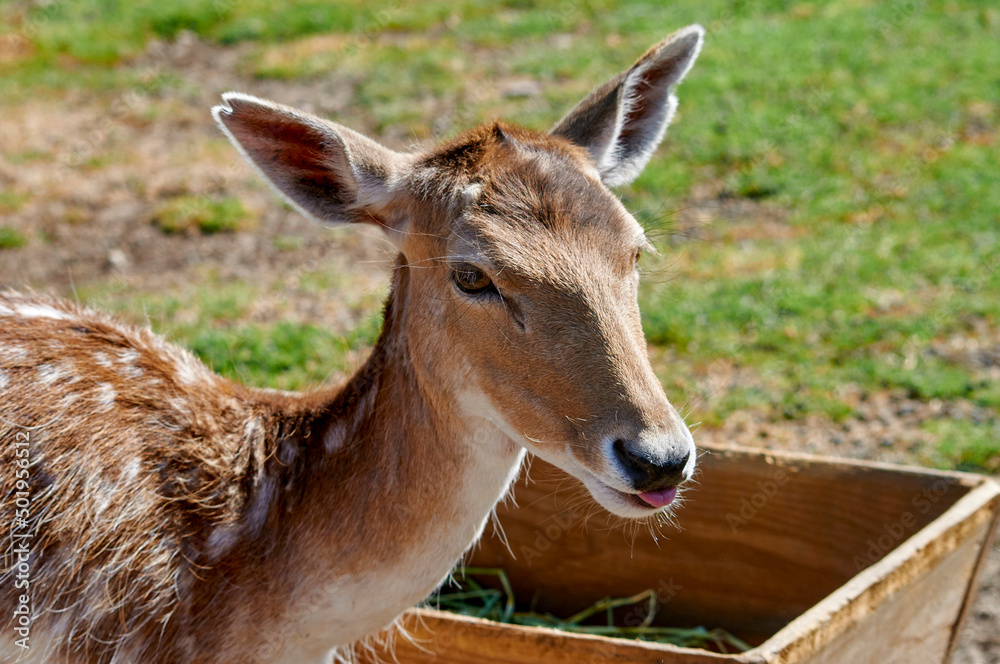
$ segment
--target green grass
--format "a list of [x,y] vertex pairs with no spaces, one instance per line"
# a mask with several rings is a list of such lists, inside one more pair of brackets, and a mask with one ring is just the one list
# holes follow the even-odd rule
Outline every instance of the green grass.
[[28,239],[23,233],[16,229],[0,225],[0,250],[7,249],[16,249],[27,245]]
[[155,213],[152,221],[166,234],[180,234],[198,232],[205,234],[211,234],[251,229],[257,221],[244,207],[238,199],[227,197],[219,199],[203,196],[178,196],[161,205]]
[[[0,91],[22,96],[64,88],[166,90],[177,83],[169,71],[143,72],[129,63],[152,38],[171,39],[186,29],[217,45],[253,41],[242,67],[253,76],[305,82],[335,80],[353,90],[348,116],[400,138],[446,135],[493,115],[507,115],[544,129],[584,94],[671,30],[697,20],[710,30],[701,58],[679,90],[680,112],[656,158],[623,197],[661,247],[662,261],[649,261],[641,297],[648,338],[670,352],[656,367],[672,398],[682,402],[714,362],[732,362],[757,378],[695,408],[690,419],[716,424],[740,408],[762,411],[775,418],[796,418],[818,411],[837,421],[852,415],[840,387],[899,390],[921,399],[967,399],[989,409],[1000,409],[1000,387],[966,366],[932,351],[951,335],[997,329],[1000,318],[1000,148],[1000,83],[995,75],[1000,11],[983,1],[789,2],[557,0],[366,2],[184,0],[176,3],[107,1],[51,4],[28,10],[20,3],[0,4],[8,35],[27,37],[31,55],[0,67]],[[336,355],[319,330],[231,330],[239,371],[272,382],[305,356],[266,346],[265,332]],[[984,424],[965,430],[929,426],[942,451],[928,462],[995,470],[995,430]],[[677,223],[697,186],[707,182],[721,204],[751,205],[769,224],[721,219],[693,230],[698,239],[676,244]],[[237,202],[186,201],[164,212],[169,232],[217,232],[240,226]],[[543,94],[529,99],[505,99],[497,90],[510,75],[538,80]],[[225,341],[213,332],[193,329],[185,336],[225,368]],[[248,355],[259,352],[280,358],[254,367]],[[182,211],[207,210],[210,222]]]
[[0,214],[15,212],[21,209],[31,196],[22,192],[18,192],[7,190],[0,190]]
[[265,326],[247,324],[229,328],[193,330],[182,338],[186,345],[210,366],[231,378],[253,385],[260,385],[283,389],[297,389],[326,382],[332,374],[342,373],[351,366],[348,360],[350,351],[370,346],[375,342],[381,321],[381,317],[373,316],[347,335],[338,335],[315,325],[283,322]]
[[[381,312],[374,306],[364,307],[370,299],[378,302],[379,294],[364,296],[355,304],[371,311],[355,328],[344,331],[330,329],[308,322],[285,321],[261,323],[252,321],[253,308],[269,301],[279,305],[288,295],[277,286],[221,279],[210,272],[193,284],[172,295],[149,295],[121,282],[80,286],[76,295],[91,306],[110,311],[136,324],[149,324],[159,333],[191,350],[213,369],[232,379],[249,385],[291,390],[309,388],[329,381],[331,377],[346,374],[356,367],[361,353],[374,344],[381,326]],[[312,294],[317,284],[346,282],[346,277],[327,269],[302,273],[299,291]]]
[[278,236],[274,238],[273,243],[274,248],[280,251],[286,251],[298,249],[305,245],[305,238],[298,236]]
[[977,423],[964,420],[938,420],[928,424],[927,429],[939,438],[940,442],[929,461],[935,465],[971,471],[987,471],[1000,474],[1000,423]]
[[[722,628],[709,629],[704,627],[683,628],[654,625],[653,621],[661,602],[655,590],[649,589],[630,597],[615,598],[605,597],[587,608],[569,617],[562,617],[549,613],[541,613],[533,609],[518,610],[517,601],[505,571],[501,568],[460,567],[454,571],[450,580],[428,599],[428,605],[441,610],[502,623],[546,628],[575,633],[670,644],[681,647],[709,649],[722,653],[738,653],[750,650],[751,646]],[[615,610],[629,608],[628,619],[623,620]]]

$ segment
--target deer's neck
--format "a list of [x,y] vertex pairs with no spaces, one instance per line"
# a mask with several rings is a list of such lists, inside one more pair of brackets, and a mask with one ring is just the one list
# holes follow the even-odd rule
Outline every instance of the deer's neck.
[[317,648],[352,641],[391,622],[398,613],[422,599],[437,586],[468,547],[478,539],[495,504],[504,496],[520,466],[524,450],[492,424],[459,405],[470,401],[466,381],[448,382],[427,374],[413,355],[414,340],[406,337],[408,282],[406,267],[398,267],[385,315],[381,337],[367,362],[342,390],[324,395],[322,403],[308,403],[309,416],[299,420],[292,440],[304,458],[298,463],[281,449],[290,442],[279,442],[275,457],[287,473],[298,469],[302,476],[277,481],[280,486],[299,485],[299,508],[288,506],[278,516],[286,538],[285,556],[306,600],[303,620],[320,628],[325,640]]

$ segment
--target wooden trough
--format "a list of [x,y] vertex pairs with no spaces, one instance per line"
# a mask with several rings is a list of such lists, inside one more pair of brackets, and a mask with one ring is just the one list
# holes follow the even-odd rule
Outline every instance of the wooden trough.
[[[660,644],[507,625],[425,609],[414,610],[405,622],[420,647],[395,638],[394,657],[401,663],[478,664],[583,664],[613,662],[636,664],[697,664],[715,662],[841,664],[937,664],[947,661],[976,587],[976,578],[1000,512],[1000,485],[981,476],[759,451],[715,449],[702,457],[699,484],[688,491],[678,519],[683,530],[667,528],[657,544],[645,531],[631,539],[629,531],[593,516],[582,526],[594,503],[575,492],[554,492],[561,483],[559,471],[535,459],[530,480],[516,487],[517,506],[501,508],[499,515],[515,558],[489,529],[469,565],[505,568],[519,602],[534,601],[537,610],[568,616],[607,596],[624,597],[653,588],[661,601],[654,625],[722,627],[755,647],[742,654],[724,654]],[[393,655],[381,651],[380,660],[393,662]]]

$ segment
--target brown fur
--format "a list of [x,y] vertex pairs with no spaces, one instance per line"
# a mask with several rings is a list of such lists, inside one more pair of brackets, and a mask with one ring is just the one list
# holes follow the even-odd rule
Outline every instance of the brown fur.
[[[143,662],[191,662],[193,653],[219,652],[218,662],[253,661],[266,643],[253,636],[288,619],[290,597],[309,582],[322,583],[334,575],[387,564],[405,555],[419,532],[410,522],[419,515],[431,515],[457,465],[445,446],[437,444],[419,408],[401,412],[395,404],[416,401],[406,363],[395,361],[394,326],[405,323],[389,305],[382,337],[365,366],[341,390],[328,389],[293,398],[224,381],[147,330],[130,329],[96,312],[48,298],[5,293],[0,306],[42,305],[67,314],[68,319],[5,320],[0,330],[0,365],[6,378],[0,440],[12,442],[19,432],[27,432],[30,448],[33,606],[41,616],[32,631],[45,634],[65,619],[66,643],[53,648],[49,661],[106,662],[129,640],[127,651]],[[18,596],[10,572],[15,562],[6,550],[0,610],[11,616]],[[322,436],[335,420],[349,426],[347,441],[335,454],[325,453]],[[213,555],[208,539],[218,529],[232,529],[237,538],[223,555]],[[265,519],[248,521],[255,500],[267,483],[274,484]],[[114,388],[113,427],[98,404],[101,384]],[[6,499],[0,512],[5,540],[9,541],[16,503]],[[178,378],[177,360],[197,366],[198,381],[187,385]],[[13,445],[3,446],[0,461],[5,469],[16,469]],[[423,434],[426,448],[407,446],[405,436]],[[15,492],[13,475],[0,477],[6,496]],[[41,377],[50,365],[63,373],[49,383]],[[407,269],[401,268],[394,281],[405,290]],[[108,368],[94,362],[98,352],[112,360]],[[138,473],[129,473],[132,460],[139,460]],[[357,542],[378,543],[377,549],[357,546]],[[392,422],[377,415],[392,412]]]

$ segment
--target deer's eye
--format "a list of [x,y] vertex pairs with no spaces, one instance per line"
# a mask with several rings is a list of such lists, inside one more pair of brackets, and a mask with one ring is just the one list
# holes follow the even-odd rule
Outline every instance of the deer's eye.
[[457,288],[464,293],[470,295],[479,295],[497,291],[491,280],[485,275],[483,271],[474,265],[463,263],[453,267],[453,280]]

